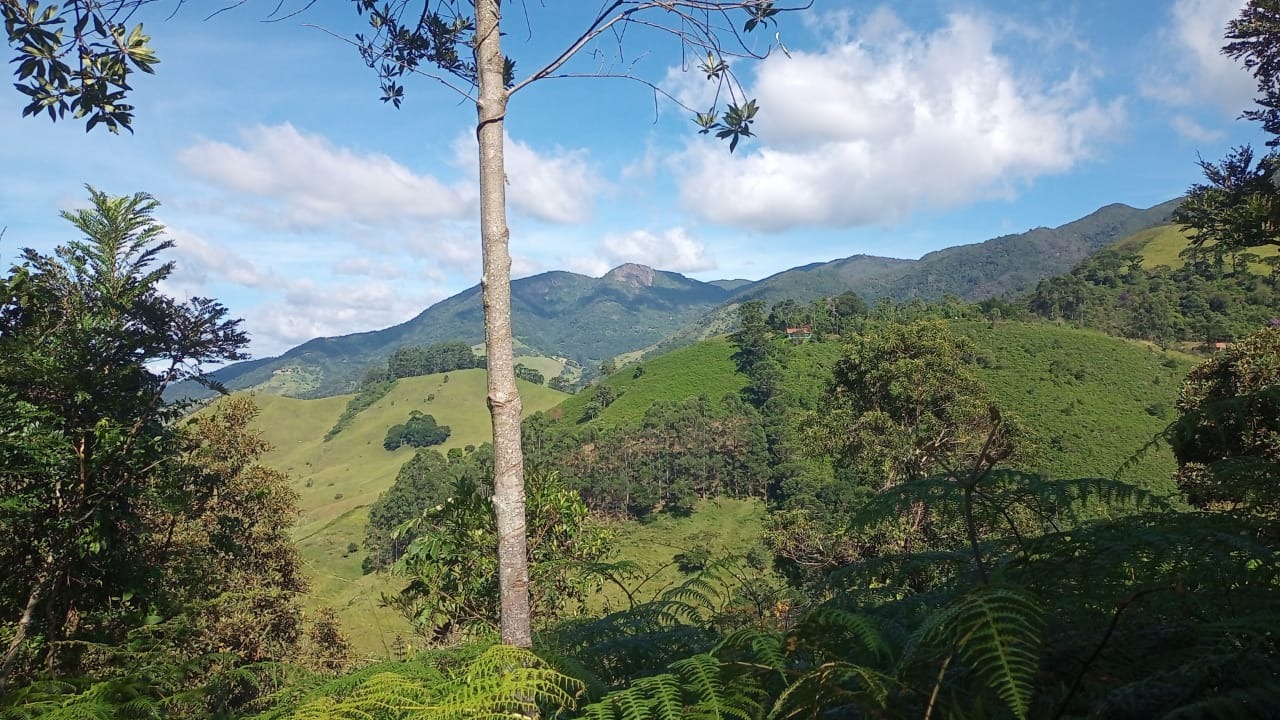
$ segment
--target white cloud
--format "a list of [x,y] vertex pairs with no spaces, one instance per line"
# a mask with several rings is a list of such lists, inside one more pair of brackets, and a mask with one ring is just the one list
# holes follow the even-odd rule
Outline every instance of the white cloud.
[[478,231],[471,237],[465,237],[459,232],[443,229],[439,229],[430,233],[415,233],[405,240],[407,246],[415,256],[432,260],[440,266],[464,274],[478,275],[481,261],[481,251]]
[[398,278],[405,274],[402,268],[389,262],[376,262],[366,257],[351,257],[341,259],[335,262],[332,267],[333,273],[337,275],[352,276]]
[[212,243],[191,232],[170,226],[166,228],[167,235],[176,243],[172,251],[176,269],[169,279],[172,287],[178,287],[188,294],[208,292],[205,287],[208,282],[221,281],[248,288],[267,288],[277,286],[281,280],[275,273],[261,269],[245,258],[237,254],[225,245]]
[[242,132],[241,145],[204,140],[180,152],[177,159],[185,169],[199,179],[224,192],[245,208],[245,216],[258,223],[295,229],[329,228],[336,220],[378,226],[413,220],[465,217],[473,214],[475,191],[468,186],[449,185],[430,175],[420,175],[385,155],[374,153],[359,153],[333,144],[322,136],[299,131],[290,124],[257,127]]
[[546,266],[540,262],[532,258],[522,255],[512,255],[511,276],[512,280],[531,276],[546,271]]
[[334,336],[383,328],[407,321],[447,294],[436,289],[410,291],[398,283],[375,281],[344,285],[318,284],[308,278],[289,282],[281,299],[262,304],[247,315],[246,325],[253,334],[253,347],[257,356],[276,354],[313,338]]
[[1079,73],[1056,82],[1017,74],[1014,61],[996,51],[997,36],[992,24],[975,16],[956,14],[941,28],[926,35],[909,30],[887,10],[880,10],[859,28],[858,36],[815,53],[793,52],[791,59],[775,55],[761,65],[751,94],[760,100],[761,111],[756,130],[769,144],[733,157],[718,143],[696,143],[680,161],[687,171],[681,194],[690,209],[709,221],[771,231],[806,225],[849,226],[898,221],[919,207],[945,208],[986,197],[1005,195],[1038,176],[1065,171],[1087,157],[1123,121],[1124,109],[1119,101],[1103,104],[1091,97]]
[[1256,88],[1256,82],[1240,63],[1221,54],[1226,24],[1236,17],[1245,4],[1244,0],[1177,0],[1173,5],[1169,26],[1161,32],[1162,45],[1166,48],[1164,67],[1149,74],[1142,89],[1147,96],[1170,105],[1193,106],[1207,103],[1232,116],[1251,104]]
[[602,262],[591,265],[592,269],[597,269],[604,264],[604,271],[621,264],[631,262],[650,266],[656,269],[680,272],[694,272],[715,269],[716,263],[708,254],[706,245],[692,237],[684,228],[674,227],[659,234],[646,230],[638,230],[623,234],[607,234],[599,246]]
[[[511,208],[538,219],[558,224],[577,224],[591,219],[595,199],[606,186],[588,162],[586,150],[565,150],[558,147],[553,153],[540,153],[526,143],[507,137],[503,148],[507,182],[507,198]],[[471,177],[475,177],[476,147],[474,135],[464,134],[453,144],[458,167],[473,168]]]
[[1178,114],[1171,118],[1170,123],[1176,132],[1182,137],[1198,143],[1206,143],[1215,142],[1221,139],[1224,133],[1220,131],[1207,128],[1186,115]]

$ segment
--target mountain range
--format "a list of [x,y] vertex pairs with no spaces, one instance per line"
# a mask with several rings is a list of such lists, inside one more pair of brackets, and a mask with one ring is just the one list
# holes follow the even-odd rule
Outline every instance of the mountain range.
[[[597,278],[558,270],[512,281],[513,329],[526,354],[559,356],[587,365],[621,354],[704,336],[727,328],[737,303],[758,299],[770,303],[789,297],[802,302],[851,290],[870,302],[879,297],[932,299],[949,293],[970,301],[1027,292],[1041,279],[1064,273],[1102,247],[1140,231],[1167,223],[1179,200],[1172,200],[1145,210],[1115,203],[1057,228],[1040,228],[929,253],[916,260],[860,255],[795,267],[755,282],[741,279],[706,282],[636,264],[624,264]],[[484,331],[479,285],[435,304],[407,322],[383,330],[310,340],[278,356],[233,364],[214,372],[214,378],[230,389],[253,387],[283,375],[297,380],[275,389],[281,393],[314,398],[353,390],[367,368],[400,347],[452,340],[482,343]]]

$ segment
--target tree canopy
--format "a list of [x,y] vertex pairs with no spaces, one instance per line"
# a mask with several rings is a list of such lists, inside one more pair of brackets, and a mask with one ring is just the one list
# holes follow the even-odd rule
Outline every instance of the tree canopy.
[[[90,208],[62,213],[84,237],[61,246],[50,257],[28,249],[0,282],[0,497],[1,564],[7,569],[0,581],[0,603],[14,625],[0,672],[1,685],[23,657],[42,651],[49,666],[58,667],[58,641],[111,634],[141,624],[146,615],[172,608],[192,583],[170,582],[178,549],[156,538],[167,521],[186,522],[206,510],[231,523],[231,516],[207,506],[239,476],[244,464],[191,464],[183,460],[189,437],[174,421],[179,410],[161,398],[167,385],[177,380],[206,380],[201,369],[204,363],[241,359],[246,337],[222,305],[202,297],[179,302],[161,293],[157,286],[174,268],[159,255],[172,246],[153,216],[158,203],[145,192],[116,198],[89,187]],[[221,449],[249,464],[260,452],[241,435]],[[76,667],[74,654],[65,660]]]

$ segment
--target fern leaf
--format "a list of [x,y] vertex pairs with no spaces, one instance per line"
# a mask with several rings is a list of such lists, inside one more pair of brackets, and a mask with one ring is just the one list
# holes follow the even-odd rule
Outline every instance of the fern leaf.
[[1001,698],[1017,717],[1024,718],[1029,714],[1034,678],[1039,664],[1039,650],[1044,619],[1037,602],[1025,592],[1011,588],[983,587],[958,598],[944,628],[955,641],[960,655],[971,669]]
[[887,660],[892,653],[875,619],[832,606],[820,606],[806,614],[792,632],[793,637],[801,640],[806,646],[837,652],[843,657],[849,657],[849,650],[854,647],[864,650],[874,661]]
[[825,711],[834,707],[852,705],[872,715],[886,708],[891,690],[899,685],[895,679],[875,669],[841,662],[831,662],[822,665],[806,673],[790,685],[779,695],[768,717],[783,720],[804,717],[820,717]]

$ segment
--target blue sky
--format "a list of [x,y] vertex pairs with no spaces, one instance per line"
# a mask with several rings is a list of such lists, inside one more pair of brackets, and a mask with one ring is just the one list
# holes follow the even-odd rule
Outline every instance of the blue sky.
[[[730,155],[722,142],[697,134],[688,113],[633,80],[560,79],[538,82],[514,95],[508,114],[508,188],[515,276],[560,269],[597,276],[622,262],[637,262],[703,279],[761,278],[793,266],[863,253],[914,258],[932,250],[1070,221],[1114,201],[1144,208],[1176,196],[1198,178],[1196,157],[1218,158],[1231,146],[1261,140],[1254,126],[1236,119],[1254,95],[1252,77],[1218,53],[1223,25],[1243,4],[1238,0],[875,3],[816,0],[812,10],[785,18],[759,40],[781,39],[790,52],[733,68],[761,109],[754,138]],[[21,246],[47,250],[73,236],[57,212],[85,204],[85,182],[115,194],[149,191],[163,203],[159,214],[175,242],[178,271],[167,286],[177,296],[215,296],[246,322],[255,356],[273,355],[313,337],[377,329],[406,320],[430,305],[479,281],[473,104],[428,78],[410,78],[402,109],[381,103],[377,80],[343,38],[366,29],[348,3],[329,0],[293,19],[262,23],[277,3],[257,0],[205,20],[218,1],[190,0],[170,19],[171,2],[161,2],[142,16],[161,62],[155,75],[136,78],[134,135],[85,134],[81,124],[20,117],[21,95],[0,91],[0,156],[7,170],[0,188],[0,262],[11,263]],[[697,108],[706,103],[710,87],[695,70],[685,73],[679,46],[668,38],[633,30],[619,43],[611,39],[578,58],[574,72],[627,69]],[[553,58],[598,7],[588,0],[508,4],[505,42],[521,77]]]

